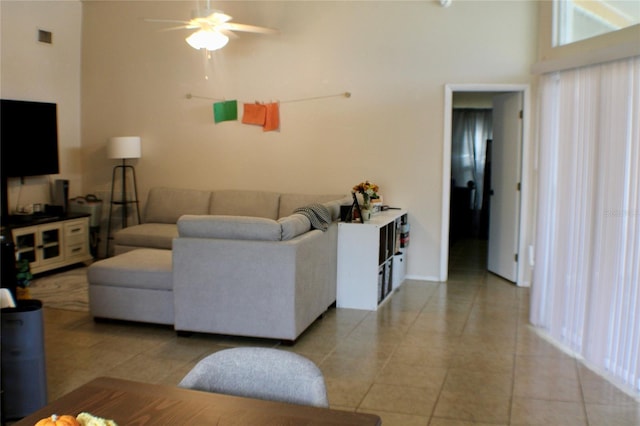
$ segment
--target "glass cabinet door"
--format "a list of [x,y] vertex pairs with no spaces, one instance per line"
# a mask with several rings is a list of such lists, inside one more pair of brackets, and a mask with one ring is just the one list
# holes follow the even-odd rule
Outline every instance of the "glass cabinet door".
[[16,247],[16,256],[17,260],[28,260],[32,269],[49,264],[58,262],[63,258],[62,247],[62,226],[58,222],[53,224],[21,228],[12,230]]
[[26,260],[31,263],[36,261],[36,232],[30,232],[20,235],[16,235],[15,242],[16,248],[17,260]]
[[41,232],[42,240],[42,259],[44,260],[59,257],[61,252],[60,247],[60,231],[59,227],[54,229],[46,230]]
[[57,262],[62,259],[62,243],[61,239],[62,235],[62,226],[60,223],[38,226],[38,239],[37,243],[39,266]]

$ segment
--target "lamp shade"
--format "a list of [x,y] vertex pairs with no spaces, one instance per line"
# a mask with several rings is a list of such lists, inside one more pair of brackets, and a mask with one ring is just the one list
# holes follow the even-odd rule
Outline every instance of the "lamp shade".
[[115,159],[141,158],[141,138],[137,136],[123,136],[121,137],[111,137],[107,146],[107,152],[108,158]]
[[228,43],[229,39],[226,35],[214,30],[205,30],[201,29],[185,39],[190,46],[196,49],[206,49],[210,51],[216,50],[222,48]]

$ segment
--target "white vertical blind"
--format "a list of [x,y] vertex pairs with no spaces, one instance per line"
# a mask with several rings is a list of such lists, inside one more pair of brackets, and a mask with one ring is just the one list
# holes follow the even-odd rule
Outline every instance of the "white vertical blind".
[[539,191],[535,265],[532,289],[531,322],[548,332],[552,338],[584,357],[589,363],[609,375],[622,386],[633,392],[640,393],[640,66],[639,57],[604,64],[544,75],[541,79],[539,98]]

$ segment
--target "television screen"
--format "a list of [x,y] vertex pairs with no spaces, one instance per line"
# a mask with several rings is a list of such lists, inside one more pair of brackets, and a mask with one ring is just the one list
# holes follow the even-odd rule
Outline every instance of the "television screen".
[[0,109],[1,121],[0,125],[1,169],[2,177],[19,177],[55,174],[59,173],[57,114],[57,105],[52,103],[1,99]]

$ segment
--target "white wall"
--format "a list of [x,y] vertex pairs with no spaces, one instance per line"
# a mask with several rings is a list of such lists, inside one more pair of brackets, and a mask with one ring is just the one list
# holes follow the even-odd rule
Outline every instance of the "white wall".
[[[113,162],[105,160],[105,140],[114,135],[137,134],[143,137],[143,157],[135,163],[143,199],[149,187],[160,185],[200,188],[255,188],[280,191],[325,193],[346,192],[360,180],[369,179],[380,185],[386,203],[409,209],[412,231],[408,265],[410,277],[437,279],[440,265],[443,114],[443,96],[445,83],[530,83],[529,69],[536,55],[536,2],[454,2],[452,7],[442,8],[435,2],[214,2],[215,6],[233,16],[235,21],[279,28],[282,34],[270,37],[244,34],[207,60],[183,41],[188,32],[159,32],[163,25],[144,22],[141,18],[188,18],[196,2],[127,2],[89,1],[84,3],[83,64],[83,143],[86,186],[90,191],[108,190]],[[243,102],[298,99],[339,93],[349,90],[353,97],[281,104],[281,132],[264,134],[261,129],[236,122],[213,124],[210,100],[186,99],[188,93]]]
[[[82,194],[82,166],[80,128],[80,83],[81,15],[82,5],[78,0],[64,1],[0,1],[1,29],[1,48],[0,97],[8,99],[31,100],[58,103],[60,175],[26,178],[23,185],[19,179],[10,179],[9,206],[11,210],[33,204],[50,202],[50,182],[57,178],[69,179],[71,196]],[[38,29],[52,32],[52,44],[37,42]]]
[[[214,6],[233,16],[235,21],[279,28],[280,36],[241,35],[209,60],[183,42],[188,32],[161,32],[163,25],[144,22],[142,18],[189,18],[196,1],[83,1],[82,90],[82,138],[83,192],[95,192],[108,199],[113,161],[106,159],[105,144],[110,136],[135,134],[143,137],[143,158],[135,161],[142,200],[150,187],[158,185],[200,188],[254,188],[289,192],[344,193],[364,178],[378,183],[387,203],[409,209],[412,234],[408,262],[409,276],[437,280],[440,264],[444,84],[451,83],[532,83],[529,70],[536,56],[537,2],[454,1],[452,7],[442,9],[437,1],[352,2],[348,1],[214,2]],[[210,101],[185,98],[187,93],[217,98],[236,99],[242,102],[281,100],[281,131],[270,133],[236,122],[213,124]],[[289,103],[283,101],[347,92],[353,97]]]

